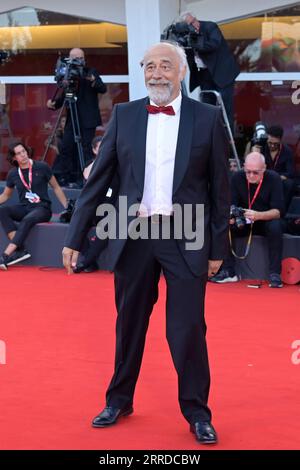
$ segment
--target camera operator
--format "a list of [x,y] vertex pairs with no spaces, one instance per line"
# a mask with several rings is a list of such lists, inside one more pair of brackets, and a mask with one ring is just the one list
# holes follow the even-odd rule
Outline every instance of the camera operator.
[[[269,287],[278,288],[282,287],[281,275],[282,235],[282,229],[280,217],[284,209],[283,193],[281,181],[279,175],[273,171],[267,170],[266,167],[264,156],[256,151],[248,154],[245,161],[244,170],[234,174],[231,181],[231,190],[232,206],[230,222],[232,236],[249,236],[248,243],[251,240],[249,235],[251,231],[255,234],[266,236],[268,241],[269,259]],[[237,282],[238,278],[235,272],[234,261],[234,256],[230,255],[224,262],[218,274],[210,280],[217,283]]]
[[[193,27],[194,33],[190,33],[190,48],[186,48],[186,53],[190,71],[190,92],[200,85],[201,90],[214,90],[220,92],[224,103],[231,129],[233,129],[233,103],[234,81],[240,71],[239,67],[222,34],[216,23],[209,21],[199,21],[189,12],[181,15],[180,19]],[[213,95],[208,93],[203,95],[203,101],[210,103],[215,104],[215,99]]]
[[293,194],[294,188],[294,178],[295,174],[294,165],[294,158],[293,153],[290,147],[282,142],[283,134],[284,132],[282,127],[278,125],[268,127],[267,132],[267,144],[264,152],[267,168],[275,171],[279,174],[283,184],[283,189],[285,204],[285,209],[287,210]]
[[[80,70],[80,66],[83,73],[76,76],[72,79],[70,84],[75,95],[82,141],[82,145],[85,162],[90,161],[93,157],[91,149],[91,142],[95,135],[95,130],[97,126],[101,125],[101,119],[98,102],[98,93],[105,93],[107,89],[99,74],[95,69],[86,67],[85,62],[84,51],[78,48],[75,48],[70,51],[69,56],[70,63],[74,63],[76,67]],[[61,151],[61,157],[53,166],[53,171],[61,185],[66,185],[79,180],[81,183],[81,172],[79,169],[79,159],[73,157],[78,155],[78,149],[74,137],[70,110],[67,108],[67,117],[65,126]],[[68,83],[63,85],[62,93],[55,99],[51,99],[46,102],[49,109],[58,109],[63,105],[68,87]]]

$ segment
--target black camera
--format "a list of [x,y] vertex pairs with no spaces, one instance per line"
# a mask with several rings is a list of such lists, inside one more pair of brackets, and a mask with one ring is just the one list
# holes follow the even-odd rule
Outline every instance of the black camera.
[[80,78],[84,78],[85,74],[85,66],[84,59],[78,58],[63,58],[59,57],[56,64],[55,71],[55,80],[58,86],[62,88],[67,92],[73,92],[73,93],[77,90]]
[[254,128],[254,132],[251,141],[252,146],[255,145],[260,146],[263,154],[268,138],[267,129],[266,125],[263,122],[259,121],[255,123]]
[[67,208],[62,211],[59,215],[59,222],[64,223],[69,223],[72,217],[75,207],[76,200],[70,199],[69,198]]
[[177,22],[179,23],[174,23],[167,27],[163,32],[161,36],[161,40],[167,40],[177,42],[181,46],[186,49],[195,47],[199,41],[201,37],[196,31],[194,27],[190,25],[185,22]]
[[0,64],[3,64],[1,63],[6,61],[7,61],[7,60],[9,56],[9,54],[5,51],[0,51]]
[[245,211],[245,209],[238,207],[234,205],[231,205],[230,212],[230,219],[235,219],[234,221],[234,225],[239,229],[243,228],[247,223],[246,219],[244,215]]

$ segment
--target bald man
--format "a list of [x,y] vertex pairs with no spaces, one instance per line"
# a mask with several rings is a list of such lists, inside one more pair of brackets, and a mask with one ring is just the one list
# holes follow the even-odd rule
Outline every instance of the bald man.
[[[269,286],[273,288],[279,288],[283,286],[280,275],[281,271],[282,239],[282,228],[280,218],[284,210],[284,203],[282,182],[279,175],[275,172],[270,170],[266,170],[265,158],[260,152],[252,152],[246,157],[243,171],[240,171],[233,175],[231,183],[232,197],[232,205],[245,208],[244,217],[246,218],[247,224],[237,227],[235,223],[235,219],[231,219],[232,234],[235,236],[245,236],[249,235],[251,225],[254,234],[266,236],[268,241],[269,259]],[[235,272],[233,255],[230,255],[224,262],[221,269],[217,275],[211,278],[211,281],[216,283],[237,282],[238,278]]]
[[[178,377],[180,409],[200,444],[212,444],[217,442],[217,435],[211,423],[211,412],[207,404],[210,380],[205,334],[204,302],[207,277],[217,272],[227,252],[229,209],[229,186],[227,172],[228,144],[219,108],[200,103],[181,95],[180,84],[184,77],[187,66],[185,52],[179,47],[164,42],[151,47],[146,53],[141,63],[149,96],[133,102],[116,105],[110,124],[101,144],[99,156],[77,203],[63,251],[64,264],[70,273],[75,266],[84,236],[97,207],[103,201],[114,175],[118,174],[120,179],[119,196],[126,199],[129,210],[125,217],[116,216],[116,220],[119,224],[109,240],[107,257],[115,276],[115,296],[118,315],[115,364],[115,370],[106,394],[106,406],[100,414],[94,418],[92,426],[100,428],[116,424],[121,417],[132,414],[134,393],[141,365],[148,324],[153,307],[158,297],[158,287],[161,270],[165,276],[167,287],[167,338]],[[184,218],[186,206],[190,209],[191,221],[197,238],[197,226],[203,231],[203,244],[188,246],[186,233],[179,232],[182,218],[176,219],[176,214],[182,213]],[[147,231],[148,236],[132,236],[132,227],[137,223]],[[168,395],[161,395],[161,409],[168,400]],[[162,236],[165,228],[169,229],[168,236]],[[121,213],[121,200],[116,205]],[[170,417],[170,433],[174,427]]]
[[61,93],[55,99],[47,100],[47,107],[50,109],[59,109],[65,102],[67,109],[67,116],[60,153],[55,161],[53,165],[53,172],[61,185],[68,186],[81,181],[81,169],[79,163],[78,150],[74,135],[71,114],[69,107],[69,101],[65,101],[66,93],[71,90],[76,98],[76,102],[83,154],[85,166],[93,160],[93,156],[91,143],[95,135],[95,131],[97,126],[101,125],[101,119],[98,101],[98,94],[107,92],[107,88],[96,69],[87,67],[83,50],[79,48],[72,48],[69,53],[71,77],[74,71],[76,77],[69,80],[62,80],[58,85],[63,85]]

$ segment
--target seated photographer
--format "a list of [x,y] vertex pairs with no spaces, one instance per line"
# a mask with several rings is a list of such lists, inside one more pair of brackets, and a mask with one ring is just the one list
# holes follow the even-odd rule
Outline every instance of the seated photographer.
[[[234,82],[240,71],[237,63],[225,40],[221,31],[216,23],[209,21],[200,21],[194,17],[190,12],[181,14],[180,19],[191,27],[192,31],[189,36],[189,44],[190,48],[186,48],[186,53],[190,71],[190,92],[200,85],[201,90],[214,90],[220,92],[224,103],[231,129],[233,130],[233,104]],[[205,93],[201,99],[205,102],[215,104],[215,97],[211,94]]]
[[[93,68],[86,67],[84,51],[78,48],[75,48],[70,51],[65,74],[61,73],[58,77],[58,86],[62,88],[59,96],[48,100],[46,105],[50,109],[57,109],[65,104],[66,93],[70,92],[77,98],[75,103],[76,105],[81,136],[81,140],[84,160],[87,164],[93,157],[91,150],[91,142],[95,135],[96,127],[101,125],[101,118],[99,109],[98,98],[99,93],[106,93],[107,89],[98,72]],[[82,184],[82,178],[79,164],[78,149],[75,141],[70,110],[68,106],[61,150],[61,158],[54,163],[53,171],[61,185],[70,185],[74,187],[76,182],[80,187]]]
[[[99,240],[94,230],[93,233],[88,236],[86,241],[85,246],[81,253],[79,261],[76,266],[72,271],[77,274],[83,272],[87,272],[87,273],[96,271],[98,268],[97,260],[100,254],[107,245],[106,240]],[[102,136],[96,136],[93,140],[91,145],[93,154],[93,160],[84,168],[83,175],[85,181],[87,180],[89,175],[91,171],[95,160],[98,154],[102,139]],[[95,226],[98,220],[95,220]]]
[[[21,142],[15,142],[9,146],[8,155],[8,161],[15,167],[9,171],[5,188],[3,192],[0,196],[0,204],[5,203],[12,195],[14,188],[17,188],[20,204],[8,205],[0,207],[0,221],[9,238],[10,242],[0,257],[0,269],[7,270],[7,267],[20,262],[31,257],[24,247],[24,243],[32,227],[38,223],[49,221],[52,215],[51,208],[51,203],[48,192],[48,182],[52,187],[56,196],[63,206],[67,208],[67,200],[63,192],[52,173],[51,168],[44,162],[38,161],[34,161],[29,157],[30,153],[30,149]],[[18,227],[14,222],[19,222]]]
[[[87,238],[84,248],[81,253],[79,261],[73,271],[76,274],[83,272],[89,273],[98,270],[97,260],[102,252],[106,247],[108,243],[108,239],[103,240],[98,238],[94,228]],[[99,150],[102,140],[102,136],[96,136],[92,142],[92,149],[94,156],[93,161],[84,169],[83,174],[84,179],[87,180],[91,171],[96,158],[97,158]],[[105,203],[114,204],[116,198],[119,181],[116,177],[113,180],[106,196]],[[93,224],[96,226],[100,219],[99,217],[95,217]]]
[[285,209],[287,210],[294,191],[294,179],[295,175],[294,162],[294,156],[290,147],[282,142],[283,134],[284,132],[282,127],[278,125],[268,127],[267,132],[267,144],[263,152],[265,157],[267,169],[276,171],[280,176],[283,183],[283,187],[285,204]]
[[[243,171],[240,171],[233,175],[231,182],[231,191],[232,205],[230,223],[230,229],[231,237],[242,236],[248,236],[248,244],[251,240],[252,233],[255,234],[266,236],[268,241],[269,259],[269,286],[275,288],[279,288],[283,286],[280,275],[281,271],[282,239],[282,229],[280,217],[284,209],[283,193],[281,181],[279,175],[273,171],[266,170],[265,160],[263,155],[257,152],[251,152],[246,158]],[[218,274],[209,280],[216,283],[237,282],[238,278],[235,272],[235,260],[232,253],[224,262]]]
[[90,173],[95,160],[98,154],[99,150],[102,140],[102,136],[96,136],[92,141],[91,145],[92,149],[93,156],[92,161],[88,163],[88,164],[84,169],[83,173],[83,177],[85,181],[87,180]]

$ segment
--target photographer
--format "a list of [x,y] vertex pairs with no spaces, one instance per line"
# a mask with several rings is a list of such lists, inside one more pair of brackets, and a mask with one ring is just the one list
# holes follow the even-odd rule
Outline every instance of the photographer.
[[[85,243],[84,248],[81,252],[81,258],[72,271],[76,274],[83,272],[89,273],[98,270],[98,265],[97,261],[100,255],[107,246],[108,244],[108,239],[99,239],[96,232],[96,227],[101,219],[101,217],[96,216],[93,221],[94,228],[92,229],[92,233],[88,235]],[[94,156],[94,160],[84,169],[83,176],[86,182],[89,176],[96,159],[99,155],[99,151],[102,140],[102,136],[96,136],[92,142],[92,149]],[[119,185],[119,180],[118,176],[115,176],[112,181],[109,189],[106,195],[104,203],[115,205],[116,197],[118,193]]]
[[267,169],[271,169],[275,171],[279,174],[282,181],[285,204],[285,209],[287,210],[293,195],[294,189],[294,178],[295,174],[294,165],[294,156],[290,147],[282,142],[283,134],[284,132],[282,127],[278,125],[268,127],[267,132],[267,143],[264,154],[266,161]]
[[[252,152],[247,156],[245,161],[244,170],[238,172],[232,177],[231,186],[232,207],[230,220],[232,237],[239,236],[249,236],[248,244],[250,240],[250,233],[266,236],[268,241],[269,259],[269,286],[275,288],[283,287],[280,275],[281,271],[282,237],[282,230],[280,218],[284,208],[282,185],[280,178],[274,171],[266,170],[265,160],[263,155],[257,152]],[[234,260],[234,256],[230,255],[224,262],[221,269],[217,275],[210,280],[217,283],[237,282],[238,278],[235,273]]]
[[[98,102],[98,93],[105,93],[107,89],[101,78],[96,70],[85,66],[85,59],[83,50],[74,47],[69,54],[68,69],[70,72],[70,77],[61,81],[62,91],[59,97],[47,101],[47,107],[50,109],[58,109],[64,104],[66,94],[70,89],[76,98],[76,103],[78,114],[79,125],[81,133],[83,153],[85,162],[90,161],[93,157],[91,149],[91,142],[95,135],[95,130],[97,126],[101,125],[101,120]],[[79,168],[79,159],[73,157],[78,155],[78,151],[74,136],[70,110],[67,108],[67,116],[60,157],[53,165],[53,171],[61,185],[65,185],[72,183],[81,182],[81,172]]]
[[[48,192],[48,182],[52,187],[56,196],[63,206],[66,208],[68,204],[65,196],[52,173],[51,169],[45,162],[37,161],[33,161],[30,157],[30,149],[20,141],[16,141],[10,145],[8,152],[8,160],[14,167],[8,174],[6,186],[3,192],[0,196],[0,205],[4,204],[12,195],[15,187],[17,189],[19,198],[19,204],[0,206],[0,221],[10,241],[0,259],[0,270],[7,270],[8,266],[18,263],[31,257],[31,256],[24,248],[24,243],[32,227],[37,224],[43,222],[48,222],[52,216],[51,207],[51,203]],[[17,227],[15,221],[19,223]]]
[[[192,28],[193,32],[190,33],[189,48],[185,48],[190,71],[190,92],[200,85],[201,90],[214,90],[220,92],[224,103],[231,129],[233,129],[233,103],[234,81],[240,71],[238,65],[223,36],[222,33],[216,23],[209,21],[199,21],[189,12],[181,15],[180,20],[184,22]],[[203,94],[202,101],[215,104],[215,97],[211,94]]]

